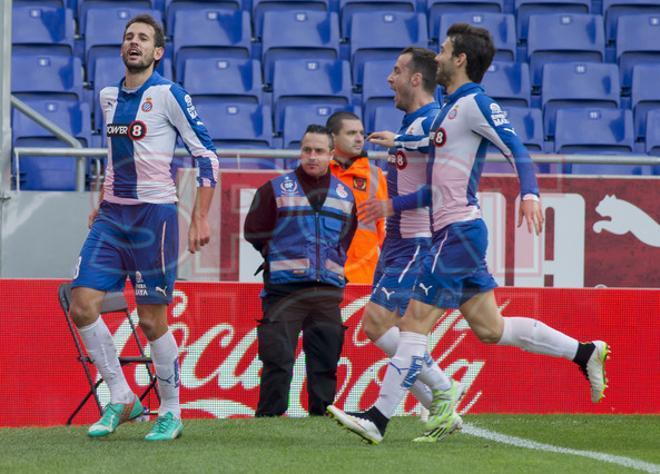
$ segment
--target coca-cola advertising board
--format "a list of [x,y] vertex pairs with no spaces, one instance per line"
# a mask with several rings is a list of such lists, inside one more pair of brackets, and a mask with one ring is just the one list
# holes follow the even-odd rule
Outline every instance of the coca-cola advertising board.
[[[532,289],[504,287],[495,292],[503,315],[534,317],[580,340],[604,339],[613,347],[613,356],[606,366],[610,383],[605,399],[595,406],[590,400],[588,383],[574,364],[565,360],[525,353],[515,348],[485,345],[478,341],[458,312],[447,312],[429,337],[429,352],[449,374],[470,387],[460,407],[472,413],[660,413],[660,333],[657,320],[660,307],[660,290],[576,289]],[[184,418],[252,416],[257,404],[261,364],[257,356],[256,322],[261,316],[259,284],[206,283],[176,283],[174,302],[169,306],[169,322],[180,348],[181,399]],[[89,388],[57,297],[58,280],[0,280],[0,400],[0,426],[50,425],[63,424]],[[367,408],[375,401],[387,361],[383,353],[368,341],[359,323],[369,295],[368,286],[348,286],[341,312],[348,328],[338,374],[338,404],[349,410]],[[288,416],[304,416],[306,409],[304,355],[298,346]],[[104,317],[121,355],[137,355],[126,318],[113,313]],[[149,378],[143,366],[133,365],[124,368],[129,383],[138,392],[146,386]],[[99,417],[95,404],[91,401],[73,422],[88,423]],[[398,413],[415,413],[419,408],[413,396],[407,396]],[[110,399],[104,385],[98,390],[103,404]],[[127,293],[132,316],[137,318],[130,289]],[[157,401],[152,395],[146,403],[156,409]]]
[[[516,227],[519,201],[518,179],[512,175],[484,175],[480,185],[480,200],[483,216],[489,231],[488,266],[500,285],[531,287],[579,288],[584,287],[619,287],[660,288],[660,274],[657,263],[660,259],[660,200],[658,196],[660,177],[619,177],[539,176],[542,204],[545,211],[546,227],[540,236],[531,235],[524,226]],[[246,172],[224,171],[221,178],[221,207],[220,280],[225,281],[259,281],[253,274],[262,257],[242,238],[242,225],[256,188],[275,176],[276,172]]]

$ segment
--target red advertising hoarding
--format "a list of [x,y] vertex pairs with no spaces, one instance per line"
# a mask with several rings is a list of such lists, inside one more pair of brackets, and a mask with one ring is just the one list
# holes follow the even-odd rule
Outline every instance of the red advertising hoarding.
[[[660,201],[657,196],[660,179],[653,177],[604,178],[569,176],[538,176],[546,220],[544,232],[538,237],[529,234],[525,227],[516,228],[519,187],[516,176],[486,175],[481,179],[480,198],[483,215],[489,230],[488,264],[499,284],[529,287],[579,288],[584,287],[619,287],[660,288],[660,274],[657,263],[660,259]],[[234,172],[223,172],[221,180],[221,212],[220,275],[222,281],[246,281],[240,274],[241,260],[250,257],[240,234],[242,219],[250,203],[245,192],[255,189],[277,174],[273,172]],[[252,261],[245,274],[250,274],[259,264]]]
[[[607,367],[610,386],[601,404],[591,404],[588,384],[576,367],[568,361],[525,353],[515,348],[484,345],[476,339],[458,312],[446,313],[429,338],[430,353],[450,375],[470,386],[461,406],[473,413],[660,413],[660,335],[657,322],[660,306],[660,290],[572,289],[498,288],[498,302],[504,315],[534,317],[581,340],[599,338],[610,342],[614,354]],[[204,283],[178,283],[168,319],[180,346],[181,394],[184,417],[252,416],[256,407],[261,365],[257,357],[256,321],[261,315],[258,284]],[[88,388],[57,298],[58,280],[0,280],[0,293],[3,304],[0,315],[0,426],[51,425],[64,423]],[[338,403],[348,409],[365,409],[375,401],[386,362],[382,352],[367,341],[359,322],[370,292],[367,286],[349,286],[341,310],[348,329],[339,370]],[[299,348],[293,380],[289,416],[303,416],[306,408],[304,357]],[[105,318],[122,355],[136,355],[126,320],[116,316]],[[137,390],[149,383],[144,368],[130,365],[125,371],[130,384]],[[75,421],[88,424],[99,416],[93,403],[89,403]],[[400,409],[400,413],[416,412],[416,402],[410,395]],[[101,398],[107,403],[107,390],[100,389]],[[155,396],[149,402],[155,407]]]

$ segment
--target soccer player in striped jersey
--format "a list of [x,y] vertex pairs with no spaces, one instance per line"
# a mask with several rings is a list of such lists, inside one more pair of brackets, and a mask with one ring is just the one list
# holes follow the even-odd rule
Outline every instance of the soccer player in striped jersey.
[[[334,415],[340,423],[371,442],[380,442],[387,424],[383,413],[374,413],[382,399],[402,400],[408,389],[418,378],[427,345],[427,336],[446,309],[459,309],[475,334],[482,342],[517,347],[535,353],[565,358],[576,363],[590,382],[591,401],[595,403],[602,399],[606,384],[604,364],[610,350],[604,341],[582,343],[534,319],[525,317],[502,317],[497,306],[493,290],[497,285],[486,266],[487,232],[476,195],[488,143],[493,143],[514,165],[519,176],[521,201],[519,211],[518,226],[525,222],[529,232],[540,234],[544,221],[539,199],[539,192],[532,160],[499,105],[486,95],[479,85],[496,51],[488,30],[465,24],[451,25],[437,57],[437,83],[445,87],[448,97],[431,127],[430,140],[430,158],[428,180],[430,192],[421,192],[423,202],[431,205],[432,249],[423,259],[423,269],[415,285],[411,301],[400,323],[400,342],[382,384],[379,399],[371,410],[357,415],[339,412]],[[447,429],[455,418],[455,408],[462,394],[450,391],[446,399],[432,408],[427,427],[427,434],[420,441],[432,440],[434,430]]]
[[[401,52],[387,80],[395,94],[395,106],[406,113],[398,132],[382,131],[372,133],[368,138],[371,142],[389,148],[387,182],[389,200],[385,201],[374,198],[361,205],[361,215],[370,220],[377,213],[381,216],[388,214],[386,236],[379,260],[371,298],[365,309],[362,325],[367,336],[391,358],[396,353],[400,338],[398,323],[405,311],[421,267],[422,258],[431,248],[431,236],[429,208],[421,206],[420,190],[426,187],[430,126],[441,108],[435,99],[435,52],[424,48],[408,47]],[[434,401],[452,389],[463,389],[460,385],[452,382],[439,368],[428,352],[424,352],[419,376],[410,389],[423,407],[431,409]],[[388,420],[395,412],[401,400],[382,397],[370,412],[373,416]],[[450,430],[436,430],[434,439],[439,439]],[[455,415],[453,429],[461,425],[460,417]],[[381,212],[383,205],[389,207],[389,211]],[[331,414],[337,407],[328,407]]]
[[140,327],[148,339],[161,401],[158,419],[145,439],[149,441],[171,440],[181,435],[183,429],[179,399],[180,382],[177,344],[167,324],[167,305],[171,302],[177,270],[178,240],[177,198],[171,168],[177,135],[181,136],[199,169],[198,190],[188,235],[189,252],[195,253],[210,240],[210,230],[207,217],[217,178],[218,162],[214,147],[189,95],[179,86],[162,77],[153,70],[164,54],[165,40],[162,26],[149,15],[139,15],[126,24],[120,54],[125,65],[125,76],[117,86],[104,88],[99,95],[108,139],[108,160],[99,208],[89,215],[90,231],[80,253],[74,277],[70,312],[90,356],[110,390],[110,400],[101,419],[90,427],[88,433],[92,437],[108,436],[120,423],[142,416],[144,409],[128,384],[120,366],[111,334],[99,314],[105,292],[123,290],[126,277],[130,277],[136,298]]

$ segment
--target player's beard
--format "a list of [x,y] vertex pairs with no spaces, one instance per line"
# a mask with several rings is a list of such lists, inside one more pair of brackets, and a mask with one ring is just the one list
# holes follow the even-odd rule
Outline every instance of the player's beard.
[[453,75],[453,71],[451,70],[451,66],[447,66],[440,63],[437,68],[436,75],[436,83],[446,88],[452,81]]
[[136,64],[129,64],[126,58],[129,56],[125,55],[127,56],[122,55],[122,59],[126,67],[127,71],[132,74],[136,74],[141,73],[147,70],[154,64],[155,60],[153,54],[149,55],[143,53],[140,62]]

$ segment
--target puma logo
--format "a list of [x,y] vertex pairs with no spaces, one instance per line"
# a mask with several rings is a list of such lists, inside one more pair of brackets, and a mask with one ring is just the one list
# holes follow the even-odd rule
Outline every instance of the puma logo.
[[642,210],[633,204],[618,198],[614,195],[606,195],[596,208],[596,212],[602,217],[609,217],[611,220],[601,220],[594,223],[593,228],[594,232],[599,233],[604,230],[617,235],[623,235],[630,232],[638,239],[647,245],[655,247],[660,247],[660,225],[650,216]]
[[155,291],[158,293],[160,293],[164,296],[166,297],[167,295],[166,288],[167,290],[167,286],[166,284],[164,288],[162,288],[158,286],[155,287]]
[[386,295],[386,299],[389,301],[390,300],[390,296],[394,294],[396,292],[394,291],[389,291],[385,288],[384,287],[380,290]]
[[424,291],[426,296],[428,296],[428,293],[429,291],[432,287],[432,285],[428,286],[428,287],[423,284],[424,283],[419,283],[419,287]]

